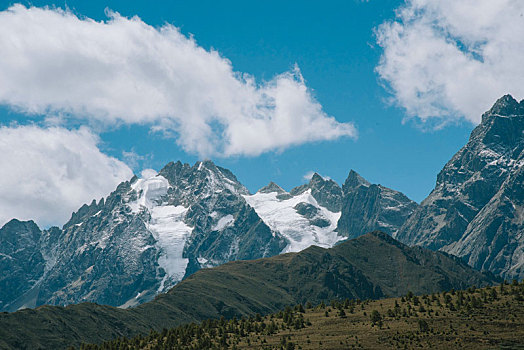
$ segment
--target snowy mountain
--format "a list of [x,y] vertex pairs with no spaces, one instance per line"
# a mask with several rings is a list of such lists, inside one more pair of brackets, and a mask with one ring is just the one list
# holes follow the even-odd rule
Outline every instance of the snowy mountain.
[[[360,199],[356,194],[352,172],[343,189],[333,181],[314,174],[310,181],[287,192],[273,182],[251,195],[229,170],[216,166],[212,161],[203,161],[191,166],[180,162],[167,164],[158,174],[150,171],[121,184],[106,198],[81,207],[61,229],[55,227],[42,231],[32,222],[11,221],[0,230],[0,310],[10,310],[47,304],[62,305],[87,301],[117,306],[128,307],[150,300],[159,293],[165,292],[187,276],[202,268],[217,266],[229,261],[261,258],[287,252],[297,252],[313,245],[329,248],[350,236],[355,237],[366,232],[362,227],[357,231],[341,230],[344,221],[360,222],[362,213],[346,203]],[[397,192],[379,187],[382,192],[381,199],[373,198],[376,211],[382,213],[395,204],[385,198],[399,196]],[[367,217],[365,228],[370,231],[384,227],[385,219],[377,220],[371,221]],[[361,187],[374,187],[362,179]]]
[[523,171],[524,159],[524,101],[518,102],[507,94],[498,100],[491,109],[482,116],[482,121],[473,131],[467,144],[449,161],[438,175],[435,188],[399,231],[396,237],[403,242],[445,251],[463,258],[472,266],[499,274],[506,278],[524,278],[524,179]]
[[288,193],[272,182],[267,186],[262,188],[255,195],[243,195],[246,201],[272,230],[281,234],[288,243],[283,252],[298,252],[312,245],[328,248],[333,246],[338,242],[346,238],[338,234],[336,230],[341,213],[339,208],[332,203],[338,203],[338,197],[333,196],[336,200],[325,199],[330,191],[323,190],[327,188],[341,194],[340,188],[333,180],[326,180],[315,173],[309,183],[295,188]]
[[284,252],[299,251],[311,245],[315,245],[323,247],[331,247],[340,241],[349,238],[354,238],[375,230],[380,230],[393,236],[419,205],[399,192],[380,185],[370,183],[351,169],[342,189],[334,180],[326,179],[315,173],[309,183],[294,188],[289,193],[273,182],[259,190],[256,194],[243,196],[246,200],[269,227],[283,235],[289,243]]
[[[55,228],[41,232],[33,223],[9,222],[0,233],[0,239],[15,242],[0,245],[0,274],[5,285],[16,284],[19,288],[11,293],[2,292],[0,309],[13,310],[23,307],[32,307],[46,303],[60,305],[87,301],[127,307],[152,299],[156,294],[166,291],[187,275],[201,268],[219,265],[231,260],[259,258],[279,254],[289,244],[279,233],[271,230],[247,203],[243,196],[248,194],[247,189],[239,183],[232,173],[207,161],[190,166],[179,162],[166,165],[158,174],[150,173],[140,179],[134,178],[119,185],[107,198],[81,207],[61,229]],[[33,262],[27,264],[27,256],[33,257]],[[23,251],[11,246],[22,246]]]

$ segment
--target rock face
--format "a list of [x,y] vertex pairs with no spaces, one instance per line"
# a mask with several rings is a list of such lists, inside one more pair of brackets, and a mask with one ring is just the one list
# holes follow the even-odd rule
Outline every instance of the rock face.
[[524,279],[524,185],[523,178],[524,152],[524,101],[518,102],[507,94],[498,100],[492,108],[482,116],[482,122],[473,131],[467,144],[449,161],[438,175],[435,188],[416,211],[403,226],[396,236],[402,242],[419,245],[436,250],[440,249],[463,258],[472,266],[499,274],[506,278]]
[[0,229],[0,309],[4,309],[6,301],[14,300],[27,291],[37,282],[42,275],[46,267],[45,260],[40,251],[40,247],[39,243],[41,232],[35,223],[31,221],[27,222],[21,222],[17,220],[12,220]]
[[411,200],[401,193],[383,186],[375,184],[371,184],[354,171],[351,170],[343,186],[343,194],[341,210],[341,216],[338,222],[338,230],[339,234],[352,238],[356,237],[375,230],[379,230],[388,234],[394,236],[407,219],[414,211],[418,207],[417,203]]

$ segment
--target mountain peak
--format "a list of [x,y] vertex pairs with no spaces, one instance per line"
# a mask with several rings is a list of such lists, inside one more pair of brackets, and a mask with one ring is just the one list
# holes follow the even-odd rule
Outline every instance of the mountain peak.
[[362,185],[368,187],[371,185],[370,183],[355,171],[352,168],[349,173],[347,178],[342,187],[344,193],[346,193],[348,190],[353,189],[357,187]]
[[521,107],[518,101],[514,99],[512,95],[504,95],[496,101],[489,111],[489,114],[510,115],[518,114],[518,112]]
[[483,115],[483,122],[485,117],[493,115],[509,116],[516,115],[524,114],[524,100],[519,103],[516,99],[514,99],[511,95],[507,94],[498,99],[489,111]]
[[524,270],[522,260],[514,259],[524,246],[524,241],[519,233],[522,232],[522,184],[521,171],[524,160],[524,101],[518,102],[510,95],[505,95],[496,101],[492,108],[482,115],[482,121],[472,132],[467,144],[450,159],[438,175],[435,188],[403,226],[395,237],[405,243],[445,251],[465,259],[473,266],[502,275],[506,278],[522,278]]
[[496,101],[492,108],[482,115],[482,121],[473,131],[470,138],[469,145],[477,143],[481,147],[487,145],[495,149],[505,148],[513,152],[513,149],[523,142],[524,122],[524,100],[519,103],[510,95],[505,95]]
[[290,191],[290,195],[295,196],[305,192],[305,191],[310,190],[313,197],[317,200],[318,204],[333,212],[337,212],[340,211],[342,196],[342,190],[336,182],[329,178],[325,178],[317,173],[314,173],[311,178],[308,184],[304,184],[294,188]]
[[279,194],[284,193],[285,193],[285,190],[284,190],[277,184],[271,181],[269,184],[263,187],[256,192],[261,193],[271,193],[275,192]]
[[26,228],[34,230],[39,230],[39,229],[36,223],[32,220],[23,221],[15,218],[13,219],[12,219],[6,223],[5,223],[3,227],[0,227],[0,230],[4,230],[6,231],[11,230],[15,231],[23,227]]
[[201,161],[197,161],[194,166],[195,168],[196,166],[198,170],[202,170],[204,168],[210,170],[216,170],[217,168],[217,167],[213,161],[209,160],[205,160]]
[[178,161],[176,163],[172,161],[167,164],[159,171],[158,175],[160,175],[168,179],[171,177],[179,175],[183,170],[184,169],[189,169],[189,164]]
[[310,180],[310,184],[313,183],[326,181],[321,175],[315,172],[312,176]]

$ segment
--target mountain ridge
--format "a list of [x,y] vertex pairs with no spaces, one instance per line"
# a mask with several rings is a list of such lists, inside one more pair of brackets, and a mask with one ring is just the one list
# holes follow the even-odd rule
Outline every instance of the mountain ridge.
[[[16,295],[0,294],[0,310],[14,311],[22,307],[33,307],[44,304],[64,305],[88,301],[117,306],[128,307],[145,302],[202,268],[216,266],[232,260],[257,258],[302,250],[313,244],[328,248],[344,240],[382,227],[372,222],[352,235],[339,229],[340,218],[353,215],[342,208],[351,194],[345,193],[340,185],[315,173],[308,183],[298,186],[287,192],[273,182],[251,195],[232,172],[209,161],[199,161],[192,165],[178,161],[166,164],[157,174],[149,173],[140,178],[136,176],[122,183],[107,197],[81,206],[61,228],[54,227],[43,231],[36,227],[32,243],[26,246],[28,254],[40,257],[32,268],[37,275],[9,273],[18,269],[1,262],[9,255],[5,247],[0,247],[0,271],[4,276],[4,282],[16,283],[21,286]],[[381,211],[381,203],[377,201],[376,210]],[[361,183],[369,183],[359,176]]]
[[435,188],[405,223],[396,236],[401,241],[450,252],[466,259],[471,265],[481,269],[487,269],[500,274],[506,278],[524,279],[524,213],[522,171],[524,163],[524,100],[518,102],[508,94],[498,100],[489,111],[483,114],[482,121],[472,132],[467,144],[457,152],[438,174]]

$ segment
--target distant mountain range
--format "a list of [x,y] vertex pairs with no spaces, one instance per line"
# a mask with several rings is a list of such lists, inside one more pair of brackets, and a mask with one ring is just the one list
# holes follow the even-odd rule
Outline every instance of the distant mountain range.
[[314,303],[336,299],[372,299],[404,295],[410,291],[417,294],[464,288],[474,285],[479,286],[490,285],[498,281],[493,275],[478,272],[457,258],[441,252],[435,252],[419,247],[409,247],[380,232],[373,232],[345,242],[329,249],[312,246],[298,253],[290,253],[256,260],[231,262],[211,269],[204,269],[193,274],[167,292],[158,296],[153,300],[133,308],[124,309],[88,303],[83,303],[66,307],[46,306],[9,313],[0,313],[0,349],[61,349],[84,342],[94,343],[119,337],[148,333],[151,328],[159,330],[181,324],[210,318],[251,316],[257,313],[265,314],[277,311],[285,306],[309,301]]
[[308,183],[287,192],[273,182],[251,195],[231,172],[208,161],[198,162],[192,166],[180,162],[167,164],[158,174],[121,183],[107,198],[81,207],[62,228],[39,229],[35,223],[12,220],[0,229],[0,309],[9,311],[46,304],[61,305],[83,302],[92,302],[129,308],[150,300],[200,269],[221,265],[229,261],[255,259],[302,250],[312,245],[328,248],[347,240],[378,229],[409,245],[417,245],[458,255],[477,269],[491,271],[506,278],[524,279],[524,188],[523,184],[524,102],[517,102],[510,96],[504,96],[483,116],[481,124],[472,132],[469,142],[451,159],[438,176],[436,187],[420,206],[401,193],[377,184],[371,184],[351,169],[343,186],[315,174]]

